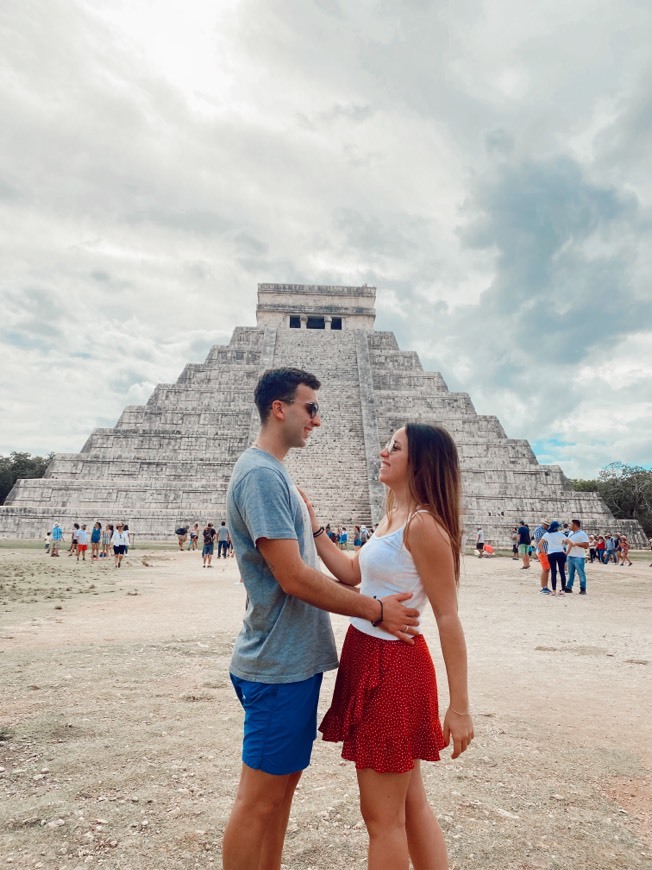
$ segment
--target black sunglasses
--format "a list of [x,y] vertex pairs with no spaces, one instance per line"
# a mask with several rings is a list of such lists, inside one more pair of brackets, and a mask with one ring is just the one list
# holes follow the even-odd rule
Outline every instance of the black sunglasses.
[[287,400],[283,399],[282,401],[287,404],[295,404],[293,403],[303,404],[307,409],[310,419],[314,419],[319,413],[319,404],[316,402],[300,402],[297,400]]

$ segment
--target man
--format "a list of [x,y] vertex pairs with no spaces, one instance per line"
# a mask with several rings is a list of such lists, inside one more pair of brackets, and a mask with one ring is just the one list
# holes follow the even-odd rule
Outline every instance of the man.
[[219,559],[222,554],[225,559],[227,558],[229,545],[229,531],[224,520],[222,523],[217,533],[218,549],[217,558]]
[[478,553],[478,557],[482,558],[484,554],[484,533],[482,527],[477,527],[476,543],[475,547]]
[[85,554],[88,548],[88,538],[85,524],[82,524],[80,529],[77,530],[77,554],[76,558],[78,562],[80,554],[82,555],[82,560],[85,561]]
[[529,549],[531,544],[531,539],[529,526],[525,522],[524,520],[519,520],[517,532],[518,536],[518,552],[523,562],[521,570],[525,569],[529,569],[530,565]]
[[211,563],[214,551],[214,540],[216,532],[212,522],[209,522],[203,531],[203,541],[202,556],[203,568],[212,567]]
[[576,571],[578,572],[580,580],[580,595],[587,595],[586,587],[585,556],[589,546],[589,537],[581,528],[581,521],[574,518],[571,522],[571,530],[568,537],[572,544],[567,554],[568,576],[565,592],[571,595]]
[[50,555],[53,557],[59,557],[59,551],[63,538],[63,530],[61,526],[58,522],[55,522],[52,529],[51,539],[51,550]]
[[255,388],[255,400],[262,424],[255,445],[243,453],[234,468],[227,495],[227,521],[248,599],[243,627],[236,641],[231,664],[231,679],[245,712],[241,779],[223,840],[223,867],[227,870],[279,870],[292,799],[303,770],[308,766],[316,733],[318,696],[323,672],[336,668],[338,661],[328,611],[367,619],[409,644],[419,612],[399,604],[411,596],[403,593],[378,600],[364,596],[320,573],[310,519],[304,501],[282,462],[290,448],[303,448],[320,421],[317,394],[320,384],[315,376],[295,368],[266,370]]
[[533,535],[534,542],[541,568],[540,583],[541,587],[540,592],[543,594],[550,594],[550,590],[548,586],[550,567],[547,554],[545,550],[545,542],[542,542],[543,535],[548,531],[551,521],[548,519],[542,519],[540,525],[535,528]]
[[188,526],[185,524],[183,524],[174,531],[177,536],[179,549],[182,552],[184,548],[184,544],[187,540],[188,534]]
[[617,564],[616,545],[615,540],[611,533],[612,532],[608,532],[605,541],[605,550],[604,563],[607,565],[612,558],[616,566]]

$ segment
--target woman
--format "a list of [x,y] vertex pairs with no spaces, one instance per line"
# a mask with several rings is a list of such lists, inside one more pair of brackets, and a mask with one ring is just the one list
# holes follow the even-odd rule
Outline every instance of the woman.
[[189,550],[197,550],[198,539],[199,533],[199,524],[196,522],[190,532],[190,543],[188,547]]
[[625,535],[621,535],[620,540],[620,557],[621,563],[624,567],[627,561],[628,566],[632,566],[632,562],[629,558],[629,553],[630,545],[628,540]]
[[96,521],[91,532],[91,562],[99,559],[99,548],[101,540],[101,522]]
[[[550,566],[551,574],[551,582],[553,594],[560,597],[566,590],[566,575],[565,571],[566,561],[566,556],[565,545],[571,543],[567,537],[561,529],[561,524],[557,521],[553,519],[547,531],[542,537],[543,547],[547,555]],[[559,570],[561,589],[557,592],[557,570]]]
[[604,564],[605,562],[605,557],[606,543],[603,535],[598,535],[596,542],[596,552],[597,558],[599,563]]
[[106,528],[102,534],[102,550],[101,557],[108,558],[109,556],[109,549],[111,542],[114,530],[114,526],[111,524],[107,524]]
[[419,633],[410,645],[383,631],[382,618],[373,624],[354,618],[346,636],[332,704],[320,727],[325,741],[343,741],[342,757],[356,762],[362,814],[369,834],[368,868],[376,869],[407,870],[411,860],[415,870],[439,870],[448,866],[443,833],[427,801],[419,760],[439,760],[440,750],[453,741],[453,759],[461,755],[473,738],[473,726],[468,706],[466,646],[457,608],[461,534],[459,518],[460,476],[457,449],[445,428],[409,423],[398,431],[381,453],[380,481],[388,487],[387,512],[368,544],[350,558],[331,543],[321,531],[311,505],[307,501],[319,556],[339,581],[354,586],[362,581],[361,592],[380,598],[393,592],[412,591],[410,605],[422,610],[429,599],[436,618],[448,677],[450,701],[442,730],[439,720],[435,670],[423,635]]
[[357,551],[361,548],[362,543],[361,538],[361,528],[358,524],[354,528],[354,538],[353,542],[354,550]]
[[595,536],[591,534],[589,537],[589,556],[591,564],[594,563],[596,556],[596,540]]
[[115,560],[115,567],[120,568],[124,556],[129,543],[129,536],[128,531],[125,531],[123,524],[118,523],[112,536],[112,541]]

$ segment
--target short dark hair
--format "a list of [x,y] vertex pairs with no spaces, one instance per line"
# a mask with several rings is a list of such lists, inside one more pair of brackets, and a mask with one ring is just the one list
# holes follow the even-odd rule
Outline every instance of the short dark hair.
[[571,522],[581,527],[581,521],[578,519],[572,519]]
[[225,520],[224,522],[223,520],[221,523],[221,526],[225,526],[226,524]]
[[277,400],[284,400],[289,401],[294,399],[297,387],[302,384],[317,391],[321,385],[320,381],[312,374],[301,369],[288,367],[288,368],[267,369],[259,378],[254,393],[254,399],[262,424],[266,422],[270,414],[273,402]]

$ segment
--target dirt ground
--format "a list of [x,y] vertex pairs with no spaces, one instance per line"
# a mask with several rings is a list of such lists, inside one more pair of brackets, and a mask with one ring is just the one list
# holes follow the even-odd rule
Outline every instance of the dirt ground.
[[[46,557],[41,550],[2,547],[0,557],[0,866],[70,870],[91,866],[156,870],[221,866],[221,837],[238,778],[242,715],[229,683],[228,663],[245,601],[234,560],[215,561],[213,570],[202,569],[199,554],[141,546],[131,550],[123,567]],[[427,789],[445,833],[452,868],[511,870],[652,867],[650,645],[650,555],[630,568],[589,565],[589,595],[554,598],[538,594],[537,570],[523,571],[510,559],[464,559],[459,604],[469,646],[471,695],[477,738],[463,757],[424,765]],[[366,838],[358,810],[354,768],[341,760],[338,747],[318,741],[295,801],[284,856],[288,870],[365,867]],[[440,677],[440,703],[446,705],[446,683],[432,614],[423,619]],[[321,707],[327,706],[335,675],[326,676]],[[335,635],[341,643],[347,620],[334,616]]]

